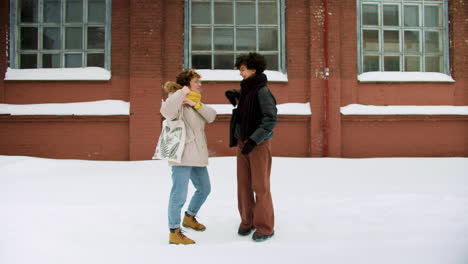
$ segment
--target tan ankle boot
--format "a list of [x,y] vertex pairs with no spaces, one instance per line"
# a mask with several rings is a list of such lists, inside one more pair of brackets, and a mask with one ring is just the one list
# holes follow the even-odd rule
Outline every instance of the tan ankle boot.
[[202,224],[200,223],[196,220],[195,216],[189,216],[185,215],[183,221],[183,226],[185,227],[189,227],[197,231],[203,231],[207,228]]
[[195,241],[185,236],[180,228],[177,228],[174,233],[171,232],[169,236],[169,243],[172,244],[185,244],[183,245],[191,244],[195,244]]

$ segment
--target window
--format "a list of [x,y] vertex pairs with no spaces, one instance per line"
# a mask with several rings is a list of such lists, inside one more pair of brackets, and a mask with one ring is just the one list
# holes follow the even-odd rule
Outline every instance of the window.
[[284,0],[186,0],[186,36],[190,36],[185,41],[186,48],[185,61],[186,67],[192,67],[198,69],[233,69],[236,57],[240,54],[251,52],[257,52],[265,56],[268,70],[285,71],[284,46]]
[[14,41],[11,44],[11,67],[20,69],[43,68],[67,68],[94,67],[110,68],[110,0],[11,0],[11,24],[17,26],[12,28],[11,36]]
[[358,0],[358,9],[360,13],[358,17],[359,61],[359,73],[375,71],[390,72],[437,72],[449,74],[448,49],[448,36],[447,27],[448,22],[447,7],[447,1],[435,1],[421,0],[417,1],[385,0],[378,1],[368,0]]

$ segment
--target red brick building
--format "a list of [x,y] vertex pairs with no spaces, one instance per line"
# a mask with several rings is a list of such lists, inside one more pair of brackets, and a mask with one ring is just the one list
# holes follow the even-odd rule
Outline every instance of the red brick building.
[[[311,0],[19,0],[0,1],[0,34],[5,41],[0,42],[0,71],[7,77],[0,81],[0,105],[84,102],[111,99],[130,102],[130,115],[81,116],[67,115],[20,115],[0,114],[0,155],[27,155],[44,157],[107,160],[142,160],[151,158],[161,126],[160,103],[164,95],[160,86],[187,66],[203,70],[203,102],[210,104],[228,104],[223,94],[225,90],[239,87],[236,70],[232,70],[232,60],[238,54],[254,50],[264,54],[269,62],[269,85],[279,103],[310,103],[311,115],[280,115],[273,142],[273,155],[279,156],[324,157],[468,156],[468,115],[464,112],[408,113],[346,112],[346,106],[354,104],[382,106],[448,106],[452,109],[464,109],[468,104],[468,3],[456,0],[443,1]],[[78,68],[96,66],[107,70],[111,77],[96,80],[85,75],[57,79],[27,78],[26,69],[37,68],[40,76],[42,68],[49,68],[53,75],[56,68]],[[208,145],[212,156],[234,155],[233,150],[228,148],[228,131],[229,115],[219,115],[214,123],[207,126]]]

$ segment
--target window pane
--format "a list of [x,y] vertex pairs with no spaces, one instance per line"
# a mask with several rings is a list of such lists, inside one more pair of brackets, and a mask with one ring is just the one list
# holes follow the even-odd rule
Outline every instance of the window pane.
[[278,64],[278,55],[264,55],[265,59],[266,59],[267,69],[270,70],[277,70],[279,69]]
[[36,0],[21,0],[20,5],[21,14],[20,21],[24,23],[36,23],[38,20],[38,1]]
[[21,54],[20,61],[20,68],[24,69],[33,68],[37,68],[37,55],[35,54]]
[[269,28],[265,29],[259,29],[259,50],[268,51],[274,51],[278,50],[278,45],[277,41],[278,41],[277,29],[276,28],[272,29]]
[[256,30],[254,29],[237,29],[237,33],[236,40],[237,50],[248,51],[255,51],[256,49]]
[[424,18],[425,16],[425,21],[424,26],[427,27],[441,27],[442,25],[442,19],[441,21],[442,16],[440,10],[441,12],[441,8],[438,6],[425,6],[425,13]]
[[80,54],[66,54],[65,57],[65,67],[68,68],[73,68],[82,67],[82,55]]
[[259,3],[258,6],[259,20],[259,24],[277,24],[277,13],[276,2],[272,3]]
[[66,31],[65,41],[66,45],[65,49],[82,49],[82,42],[83,44],[82,38],[83,40],[82,33],[82,28],[74,27],[68,27],[65,29]]
[[21,34],[20,49],[25,50],[29,49],[30,50],[37,50],[38,48],[38,29],[35,27],[22,27],[21,30]]
[[207,28],[193,28],[192,31],[192,50],[211,50],[211,29]]
[[191,17],[192,21],[192,24],[211,24],[211,10],[210,3],[194,3],[196,2],[192,3],[192,13]]
[[88,7],[88,22],[99,23],[105,23],[105,16],[106,18],[105,9],[105,1],[103,0],[89,0]]
[[102,53],[98,53],[100,54],[88,54],[87,57],[87,66],[90,67],[100,67],[104,68],[104,54]]
[[425,51],[428,52],[441,52],[442,50],[441,38],[441,34],[438,33],[440,32],[434,31],[426,31],[425,34]]
[[215,1],[214,6],[214,24],[233,24],[233,4],[231,3],[216,3]]
[[55,28],[49,27],[51,28],[44,28],[43,31],[43,49],[61,49],[61,47],[60,28],[55,27]]
[[414,26],[419,26],[419,7],[417,6],[408,6],[408,5],[404,7],[404,25],[407,26],[416,27]]
[[232,54],[230,55],[215,55],[214,58],[214,68],[217,69],[233,69],[234,62],[233,60],[233,56]]
[[405,41],[404,42],[405,52],[420,52],[420,35],[419,31],[404,31],[404,37]]
[[211,69],[211,55],[192,55],[192,68],[199,69]]
[[90,27],[88,28],[87,45],[88,49],[104,49],[105,37],[105,32],[104,27]]
[[251,24],[255,24],[256,19],[255,14],[255,4],[253,3],[247,3],[239,2],[241,3],[236,3],[236,23],[239,25]]
[[375,71],[379,71],[380,67],[379,68],[380,63],[380,59],[379,56],[364,56],[364,61],[363,59],[364,64],[363,71],[366,72]]
[[384,56],[384,71],[400,71],[400,57],[396,56]]
[[384,51],[389,52],[397,52],[401,49],[400,48],[399,31],[386,31],[388,30],[384,31]]
[[379,34],[378,30],[363,30],[363,47],[364,51],[379,51]]
[[414,71],[418,72],[421,71],[420,66],[420,57],[418,56],[405,56],[405,71],[410,72],[410,71]]
[[399,9],[397,5],[384,5],[383,8],[383,15],[384,21],[383,19],[384,26],[398,26],[399,24]]
[[233,50],[234,48],[234,40],[233,29],[231,28],[228,29],[224,28],[215,28],[214,31],[214,49],[217,50]]
[[442,61],[442,57],[440,56],[426,56],[425,59],[425,71],[428,72],[443,72]]
[[57,23],[60,22],[61,18],[61,11],[60,0],[44,0],[44,22],[53,22]]
[[61,68],[60,57],[60,55],[58,54],[43,54],[42,65],[43,68]]
[[378,25],[378,5],[374,5],[364,4],[362,9],[362,13],[363,17],[362,20],[363,25]]
[[66,3],[66,22],[82,22],[83,20],[83,7],[82,0],[67,0]]

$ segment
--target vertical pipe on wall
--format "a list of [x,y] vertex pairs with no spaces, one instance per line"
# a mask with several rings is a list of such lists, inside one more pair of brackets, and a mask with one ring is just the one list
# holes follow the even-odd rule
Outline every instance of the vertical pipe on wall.
[[323,153],[324,157],[329,157],[329,136],[330,130],[329,132],[330,125],[329,100],[329,41],[328,37],[329,31],[329,0],[324,0],[324,34],[323,38],[324,44],[324,89],[323,98],[324,102],[323,121],[324,122],[323,127],[323,135],[324,139],[323,146]]

